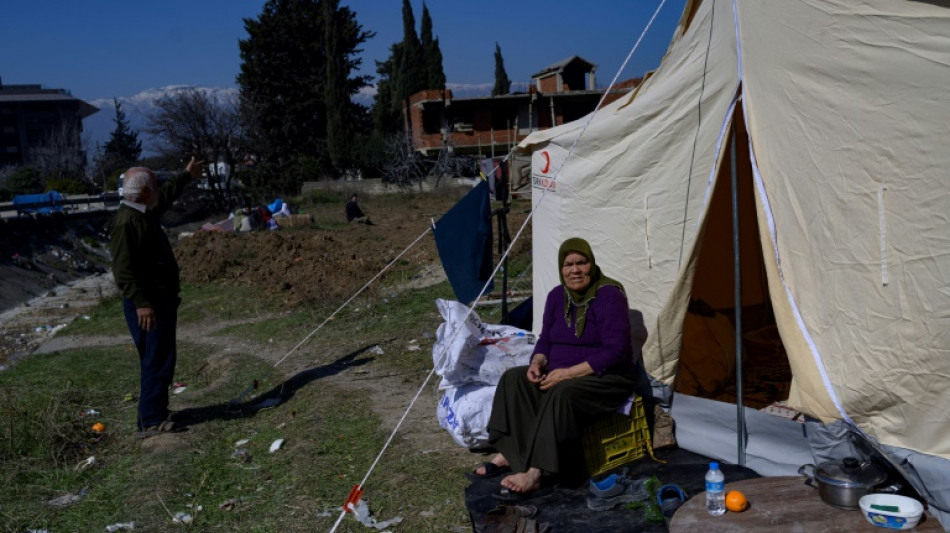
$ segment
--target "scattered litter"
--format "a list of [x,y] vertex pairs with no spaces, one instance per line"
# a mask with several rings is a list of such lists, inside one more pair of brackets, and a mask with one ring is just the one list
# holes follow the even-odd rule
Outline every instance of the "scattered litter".
[[120,523],[122,522],[109,525],[108,524],[105,528],[107,532],[111,533],[122,530],[135,530],[135,522],[130,522]]
[[79,471],[84,470],[90,466],[94,465],[96,461],[95,456],[90,456],[76,465],[76,470]]
[[407,349],[409,351],[418,351],[421,349],[416,339],[412,339],[408,342]]
[[192,523],[193,519],[192,515],[184,512],[178,512],[173,518],[173,523],[177,523],[188,524]]
[[175,384],[173,391],[174,394],[180,394],[186,390],[187,386],[179,384]]
[[239,448],[232,453],[231,458],[238,460],[239,462],[246,463],[250,462],[251,456],[249,452],[245,449]]
[[281,403],[281,399],[276,397],[271,397],[263,400],[254,405],[255,410],[261,410],[274,407]]
[[375,354],[379,355],[383,355],[384,353],[383,349],[378,345],[374,345],[373,347],[369,349],[369,351]]
[[82,318],[85,320],[91,320],[91,316],[87,315],[83,315]]
[[49,506],[53,507],[62,508],[69,506],[77,502],[81,499],[79,495],[68,493],[61,496],[46,502]]
[[46,529],[27,529],[27,533],[50,533],[50,531]]
[[250,442],[250,439],[242,439],[234,443],[235,448],[239,448],[245,445]]
[[399,523],[403,520],[401,516],[397,516],[389,520],[383,522],[379,522],[374,518],[370,516],[368,507],[365,501],[361,499],[352,510],[353,514],[359,522],[366,526],[381,530]]
[[85,411],[79,416],[87,416],[96,417],[100,416],[101,412],[94,409],[89,409]]
[[268,452],[273,453],[280,449],[284,442],[284,439],[280,438],[272,442],[271,446],[270,447]]
[[105,431],[106,429],[106,425],[101,422],[97,422],[91,426],[92,431],[97,433],[101,433]]
[[128,393],[124,395],[123,400],[125,402],[130,402],[134,401],[134,396],[132,393]]
[[226,511],[232,511],[238,503],[238,500],[234,498],[229,498],[231,499],[226,500],[219,505],[219,509]]

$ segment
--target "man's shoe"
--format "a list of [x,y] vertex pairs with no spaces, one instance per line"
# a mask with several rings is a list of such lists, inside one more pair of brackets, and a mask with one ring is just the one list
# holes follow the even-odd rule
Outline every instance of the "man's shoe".
[[135,436],[142,439],[165,433],[176,433],[184,430],[184,428],[175,425],[175,423],[169,420],[166,420],[157,425],[149,426],[137,432]]
[[627,503],[635,501],[646,500],[649,496],[644,485],[646,478],[633,480],[625,476],[626,472],[619,474],[612,474],[599,481],[590,480],[588,486],[587,507],[594,511],[603,511],[612,509],[622,503]]

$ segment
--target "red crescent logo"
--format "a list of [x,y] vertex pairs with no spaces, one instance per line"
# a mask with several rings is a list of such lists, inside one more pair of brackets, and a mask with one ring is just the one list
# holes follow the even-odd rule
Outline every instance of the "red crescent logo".
[[543,168],[541,170],[542,173],[545,174],[548,172],[550,165],[550,159],[549,155],[547,151],[542,151],[541,156],[545,159],[545,163]]

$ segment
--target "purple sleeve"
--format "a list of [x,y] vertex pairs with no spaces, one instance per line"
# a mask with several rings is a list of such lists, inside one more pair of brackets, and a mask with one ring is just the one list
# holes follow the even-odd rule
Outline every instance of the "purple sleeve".
[[632,354],[629,315],[628,305],[625,295],[619,288],[612,286],[605,286],[599,290],[597,296],[591,303],[587,319],[588,326],[593,326],[597,327],[601,342],[599,346],[587,355],[587,361],[597,375],[602,375],[608,368],[615,367],[622,368],[632,363]]
[[541,331],[532,354],[543,354],[550,359],[551,355],[551,333],[554,320],[557,314],[563,312],[563,292],[559,291],[563,287],[559,286],[549,292],[544,306]]

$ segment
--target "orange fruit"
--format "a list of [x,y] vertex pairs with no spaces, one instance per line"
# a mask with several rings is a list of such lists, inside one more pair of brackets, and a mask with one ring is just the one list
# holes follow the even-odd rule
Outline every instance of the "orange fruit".
[[748,506],[748,502],[745,495],[741,491],[735,490],[731,490],[726,494],[725,501],[726,510],[733,512],[743,512]]
[[104,424],[100,422],[96,422],[98,423],[93,424],[91,428],[94,432],[99,433],[103,432],[106,429]]

